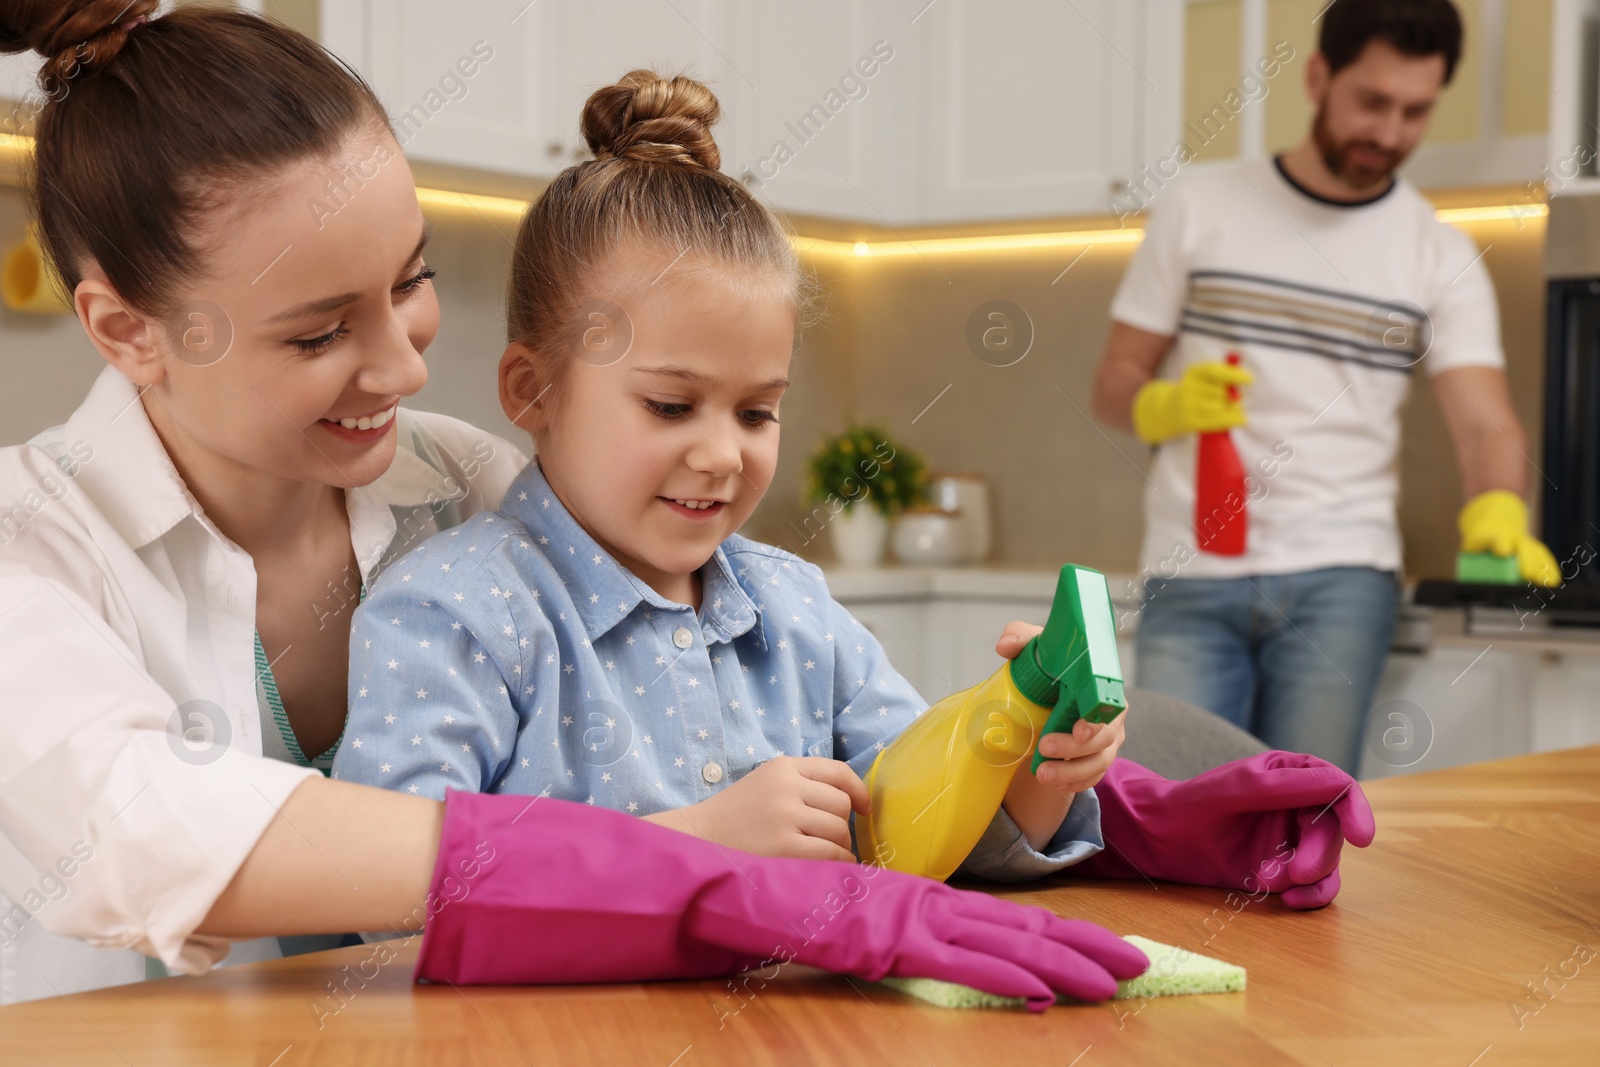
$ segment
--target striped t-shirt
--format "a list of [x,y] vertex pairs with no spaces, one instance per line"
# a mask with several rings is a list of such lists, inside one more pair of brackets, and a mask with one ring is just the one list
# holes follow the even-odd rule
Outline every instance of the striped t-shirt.
[[1175,339],[1157,374],[1176,379],[1189,365],[1237,352],[1255,380],[1245,397],[1249,425],[1232,433],[1248,472],[1249,538],[1244,556],[1220,556],[1197,552],[1194,525],[1196,436],[1182,435],[1160,446],[1151,469],[1142,564],[1149,574],[1190,577],[1233,577],[1352,565],[1398,571],[1402,556],[1396,513],[1399,412],[1419,368],[1431,375],[1465,366],[1503,367],[1495,293],[1476,244],[1462,231],[1438,221],[1430,203],[1402,178],[1377,198],[1353,205],[1329,202],[1296,185],[1274,160],[1200,170],[1168,190],[1157,205],[1111,309],[1114,320]]

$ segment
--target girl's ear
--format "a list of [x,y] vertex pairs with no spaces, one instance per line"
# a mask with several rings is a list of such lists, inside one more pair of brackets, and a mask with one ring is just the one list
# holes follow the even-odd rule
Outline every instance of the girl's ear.
[[499,364],[498,374],[499,394],[503,410],[509,419],[520,428],[532,435],[540,434],[549,423],[549,382],[540,382],[540,376],[536,368],[537,358],[532,350],[519,343],[513,342],[506,347]]
[[106,361],[140,387],[147,387],[164,380],[168,356],[160,337],[161,327],[157,322],[132,308],[103,277],[89,276],[80,281],[72,296],[76,312],[89,339]]

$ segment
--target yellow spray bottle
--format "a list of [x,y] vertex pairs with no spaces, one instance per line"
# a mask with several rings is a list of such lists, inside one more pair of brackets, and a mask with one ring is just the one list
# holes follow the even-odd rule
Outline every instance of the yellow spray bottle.
[[937,879],[946,880],[964,861],[996,814],[1015,774],[1035,772],[1044,758],[1037,750],[1038,739],[1048,732],[1069,732],[1078,718],[1108,723],[1126,707],[1109,591],[1103,574],[1087,567],[1063,566],[1045,630],[1028,642],[1015,658],[978,685],[941,700],[917,718],[876,758],[865,779],[871,798],[871,813],[857,822],[858,851],[862,861]]

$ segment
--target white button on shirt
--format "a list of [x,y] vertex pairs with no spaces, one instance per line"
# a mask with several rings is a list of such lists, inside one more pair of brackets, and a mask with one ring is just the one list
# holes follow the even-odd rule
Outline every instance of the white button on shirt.
[[723,779],[723,768],[717,763],[713,761],[705,764],[702,770],[702,776],[707,783],[715,785]]
[[[134,980],[144,975],[144,959],[129,949],[158,957],[175,973],[201,973],[230,953],[231,942],[193,933],[284,801],[315,770],[264,757],[255,655],[256,574],[251,557],[215,529],[181,481],[127,379],[108,366],[69,421],[0,456],[0,693],[0,882],[0,1003]],[[511,444],[452,418],[400,410],[396,462],[375,484],[346,492],[353,548],[366,584],[394,555],[499,500],[526,458]],[[330,598],[329,612],[353,608]]]
[[680,627],[675,632],[673,636],[673,641],[676,647],[680,649],[688,649],[693,643],[693,635],[691,631],[685,627]]

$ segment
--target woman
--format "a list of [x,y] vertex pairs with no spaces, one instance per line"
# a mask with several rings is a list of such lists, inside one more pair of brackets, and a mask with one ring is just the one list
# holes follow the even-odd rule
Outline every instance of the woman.
[[[157,0],[31,0],[0,13],[0,49],[45,55],[32,198],[43,240],[89,339],[108,366],[68,423],[0,455],[0,694],[0,886],[13,904],[0,927],[0,1000],[47,995],[142,978],[146,955],[183,974],[279,951],[270,936],[427,927],[418,975],[461,981],[612,980],[725,973],[767,957],[783,921],[828,895],[855,867],[731,854],[684,834],[566,802],[452,793],[446,804],[328,780],[319,770],[343,725],[350,609],[380,566],[430,533],[497,502],[523,458],[509,444],[454,420],[397,408],[426,379],[421,354],[439,325],[413,182],[379,104],[362,82],[302,35],[252,15],[195,7],[152,19]],[[1048,1003],[1057,990],[1099,999],[1145,961],[1100,928],[881,871],[838,920],[788,958],[855,974],[930,974]],[[626,911],[630,937],[608,936]]]

